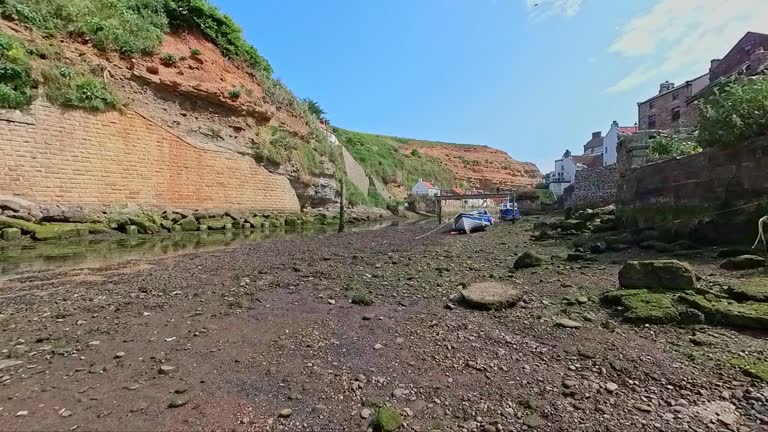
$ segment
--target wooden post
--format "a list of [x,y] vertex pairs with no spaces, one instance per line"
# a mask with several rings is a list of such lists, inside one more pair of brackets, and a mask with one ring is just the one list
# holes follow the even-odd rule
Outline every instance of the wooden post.
[[339,218],[338,233],[343,233],[345,230],[345,182],[343,176],[340,180],[340,197]]
[[441,226],[443,224],[442,219],[442,200],[438,199],[437,202],[437,206],[438,222]]

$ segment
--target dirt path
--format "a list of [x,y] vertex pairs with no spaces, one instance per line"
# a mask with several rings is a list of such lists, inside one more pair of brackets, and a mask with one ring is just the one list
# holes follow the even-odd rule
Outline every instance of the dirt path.
[[[405,416],[403,430],[426,431],[603,431],[764,430],[759,421],[767,420],[766,389],[718,361],[723,356],[744,351],[766,353],[768,345],[761,337],[712,328],[638,327],[615,323],[595,301],[597,294],[615,287],[619,264],[640,251],[605,256],[601,262],[579,265],[557,261],[540,269],[509,272],[514,256],[529,247],[549,255],[563,254],[566,248],[555,243],[529,245],[530,225],[499,225],[487,233],[470,236],[436,234],[414,242],[414,238],[435,227],[419,226],[255,244],[239,248],[62,273],[46,273],[5,282],[0,289],[0,334],[6,362],[0,364],[0,430],[117,430],[364,431],[379,404],[391,404]],[[495,279],[524,290],[526,299],[514,309],[494,312],[472,311],[448,305],[462,283]],[[365,291],[376,301],[372,306],[354,306],[348,299]],[[583,324],[579,329],[559,328],[553,322],[566,316]],[[577,294],[588,298],[587,304],[567,306],[562,298]],[[691,336],[706,334],[712,342],[707,348],[691,343]],[[717,271],[704,260],[696,268],[707,274]]]

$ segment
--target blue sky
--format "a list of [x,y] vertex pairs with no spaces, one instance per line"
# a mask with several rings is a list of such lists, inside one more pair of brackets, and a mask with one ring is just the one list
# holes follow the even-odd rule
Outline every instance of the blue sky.
[[667,79],[680,82],[707,72],[710,58],[721,57],[747,31],[768,31],[768,0],[276,0],[212,0],[243,27],[248,40],[270,61],[277,75],[300,97],[309,97],[321,103],[332,123],[351,130],[433,140],[487,145],[507,151],[515,159],[536,163],[546,173],[566,148],[578,153],[593,131],[606,131],[614,119],[627,126],[637,122],[637,102],[656,94],[659,83]]

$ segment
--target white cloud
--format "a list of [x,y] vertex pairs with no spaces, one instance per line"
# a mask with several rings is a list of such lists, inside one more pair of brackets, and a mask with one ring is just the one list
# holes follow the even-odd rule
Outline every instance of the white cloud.
[[655,76],[662,80],[671,78],[690,79],[708,70],[710,59],[722,57],[747,31],[768,32],[768,0],[658,0],[657,4],[648,12],[632,19],[620,29],[620,34],[609,47],[609,52],[628,58],[637,58],[643,61],[643,65],[608,89],[613,93],[629,90],[643,84]]
[[577,14],[581,8],[584,0],[525,0],[530,14],[534,17],[544,17],[552,15],[558,15],[573,16]]

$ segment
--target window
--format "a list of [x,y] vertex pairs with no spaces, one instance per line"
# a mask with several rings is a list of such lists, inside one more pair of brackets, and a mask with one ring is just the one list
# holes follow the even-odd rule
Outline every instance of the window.
[[649,105],[649,110],[653,110],[655,107],[655,102],[650,102]]
[[672,95],[672,100],[675,101],[679,99],[679,92],[674,92]]
[[675,107],[673,108],[672,109],[672,113],[671,120],[674,122],[679,121],[681,117],[681,114],[680,107]]
[[654,115],[650,115],[648,118],[648,128],[651,129],[655,129],[656,127],[656,116]]

